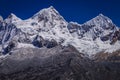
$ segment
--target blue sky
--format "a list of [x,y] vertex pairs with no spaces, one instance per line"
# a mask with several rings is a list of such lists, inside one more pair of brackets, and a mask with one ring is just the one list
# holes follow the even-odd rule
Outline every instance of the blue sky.
[[118,0],[0,0],[0,15],[1,15],[5,18],[11,13],[13,13],[17,15],[19,17],[23,19],[26,19],[30,17],[36,13],[40,10],[44,8],[46,8],[50,6],[52,6],[57,9],[58,12],[69,22],[69,21],[73,21],[77,22],[81,24],[91,19],[101,13],[105,15],[106,16],[107,16],[112,19],[114,23],[118,26],[120,26],[120,1]]

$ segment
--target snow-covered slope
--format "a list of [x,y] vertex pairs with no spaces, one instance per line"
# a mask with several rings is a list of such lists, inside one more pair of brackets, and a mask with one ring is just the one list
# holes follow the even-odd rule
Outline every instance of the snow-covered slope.
[[45,40],[45,38],[48,39],[54,39],[58,41],[59,43],[59,40],[63,38],[63,39],[69,36],[71,36],[69,33],[68,29],[66,27],[68,23],[64,20],[64,18],[54,9],[55,8],[51,6],[51,7],[44,9],[43,9],[34,15],[30,18],[26,20],[19,21],[18,23],[15,23],[16,27],[22,30],[22,32],[29,34],[30,34],[30,38],[34,38],[35,35],[39,35],[43,37]]
[[[101,37],[102,39],[103,36],[110,35],[110,33],[113,33],[118,30],[118,29],[114,23],[113,25],[113,22],[107,17],[101,14],[98,15],[98,16],[85,23],[81,25],[78,24],[73,22],[70,22],[68,26],[69,30],[71,30],[71,32],[73,35],[74,37],[76,34],[74,33],[78,33],[77,34],[76,38],[77,37],[81,39],[82,38],[93,40],[94,40],[99,37]],[[76,31],[74,32],[72,32],[73,28],[72,28],[73,26],[75,30],[76,28]]]
[[90,20],[83,24],[81,24],[81,25],[75,22],[71,22],[68,24],[68,28],[73,37],[77,38],[78,39],[80,40],[77,40],[81,42],[77,42],[78,49],[80,52],[84,52],[83,51],[89,55],[98,53],[102,51],[110,52],[111,53],[119,48],[120,48],[120,42],[118,38],[120,34],[119,28],[112,22],[112,20],[102,14],[99,14],[98,16]]
[[0,48],[3,53],[9,53],[12,49],[16,48],[27,47],[35,48],[48,47],[46,48],[54,47],[57,45],[64,45],[62,46],[72,45],[80,52],[90,56],[94,54],[98,53],[102,51],[111,52],[120,49],[120,31],[118,27],[107,17],[101,14],[87,22],[83,24],[79,24],[75,22],[72,22],[68,23],[59,13],[55,8],[51,6],[52,7],[46,8],[41,10],[30,18],[25,20],[23,20],[19,18],[15,15],[14,14],[10,14],[10,16],[3,21],[2,17],[0,17]]
[[[23,47],[23,45],[27,46],[27,43],[29,48],[31,43],[31,47],[33,47],[32,45],[39,47],[46,46],[48,47],[63,43],[66,39],[71,38],[72,38],[71,34],[70,34],[68,29],[67,28],[67,24],[68,24],[60,14],[51,6],[52,7],[46,8],[41,10],[30,18],[26,20],[23,20],[19,18],[15,15],[14,14],[10,14],[4,21],[1,25],[1,29],[0,33],[1,41],[2,52],[6,49],[9,44],[11,44],[11,42],[15,44],[15,47]],[[22,46],[21,45],[22,43]]]

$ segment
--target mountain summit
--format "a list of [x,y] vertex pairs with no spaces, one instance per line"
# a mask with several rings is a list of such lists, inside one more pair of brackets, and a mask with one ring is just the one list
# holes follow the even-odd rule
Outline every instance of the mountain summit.
[[63,18],[56,9],[52,6],[48,7],[50,8],[46,8],[41,10],[37,13],[35,15],[34,14],[32,18],[35,19],[40,20],[45,18],[49,20],[50,19],[61,19],[65,20]]
[[87,22],[84,24],[93,25],[94,25],[98,27],[102,27],[104,29],[113,28],[111,27],[115,26],[110,18],[107,17],[102,14],[99,14],[98,16]]
[[12,13],[7,17],[9,18],[5,19],[5,22],[8,23],[12,23],[17,22],[22,20],[16,16],[16,15]]

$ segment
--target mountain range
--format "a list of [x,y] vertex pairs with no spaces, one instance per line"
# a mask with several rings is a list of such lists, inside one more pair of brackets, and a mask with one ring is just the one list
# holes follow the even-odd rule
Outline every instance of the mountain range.
[[[82,24],[78,24],[77,22],[67,22],[53,6],[51,6],[51,7],[40,10],[40,11],[28,19],[24,20],[18,18],[15,14],[11,13],[4,21],[1,15],[0,20],[0,71],[1,69],[0,75],[1,73],[0,79],[3,80],[8,79],[3,75],[7,75],[11,80],[13,78],[8,75],[9,74],[14,77],[15,77],[15,72],[19,72],[18,75],[23,74],[25,74],[20,72],[22,70],[26,72],[25,70],[28,69],[28,64],[30,68],[31,71],[31,66],[41,66],[41,68],[45,68],[46,67],[51,70],[54,71],[52,68],[55,67],[55,69],[62,68],[62,70],[67,66],[70,61],[74,72],[73,66],[77,66],[79,67],[74,69],[76,73],[77,68],[79,72],[80,65],[84,66],[82,68],[87,67],[86,64],[90,67],[88,68],[84,68],[89,71],[93,67],[90,65],[94,64],[90,60],[95,60],[96,62],[103,61],[119,61],[120,49],[120,28],[113,23],[111,19],[107,17],[102,14],[100,14],[94,18]],[[81,79],[82,80],[89,80],[88,77],[84,77],[87,79],[84,79],[83,75],[77,76],[78,79],[74,78],[76,79],[70,77],[70,73],[72,75],[73,72],[69,73],[69,69],[62,77],[56,77],[60,75],[56,75],[55,79],[52,77],[50,77],[56,74],[50,75],[50,73],[49,72],[50,78],[49,80],[77,80]],[[31,78],[28,80],[48,80],[47,76],[46,78],[41,75],[43,77],[39,77],[39,79],[31,79]],[[98,74],[91,71],[87,73],[91,75],[92,74]],[[45,71],[45,73],[43,69],[43,73],[48,74],[49,70]],[[81,63],[77,65],[76,60],[80,61]],[[89,79],[91,80],[95,80],[98,78],[94,77],[96,78]],[[94,69],[92,70],[96,70],[96,65],[95,64]],[[67,77],[66,76],[71,79],[64,79]],[[61,75],[62,72],[57,73]],[[24,80],[22,76],[20,79]],[[101,78],[100,78],[100,80],[106,80]],[[108,79],[111,80],[115,80],[115,79]],[[58,66],[62,66],[62,67],[56,67]],[[110,70],[113,69],[114,68],[110,68]],[[102,68],[103,72],[105,71]],[[85,72],[86,76],[87,72]],[[117,74],[119,73],[115,73],[115,75]],[[81,69],[80,72],[82,72]],[[75,74],[78,75],[78,73]],[[115,56],[114,58],[112,57]],[[99,65],[98,63],[97,66]],[[117,69],[116,67],[115,70]],[[15,80],[18,78],[14,79]]]

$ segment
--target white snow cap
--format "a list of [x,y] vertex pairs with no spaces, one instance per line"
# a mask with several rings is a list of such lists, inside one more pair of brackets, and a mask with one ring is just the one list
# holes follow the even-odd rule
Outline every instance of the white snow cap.
[[58,19],[63,19],[64,21],[64,19],[59,13],[53,6],[48,7],[50,8],[46,8],[41,10],[37,13],[34,15],[33,15],[32,19],[41,19],[39,18],[43,19],[41,18],[45,19],[45,18],[49,20],[49,19],[53,18]]
[[109,24],[107,23],[112,23],[113,24],[112,20],[111,19],[107,17],[102,14],[99,14],[99,15],[92,19],[86,22],[85,24],[93,25],[102,26]]
[[5,22],[10,23],[19,22],[17,21],[22,21],[20,18],[15,15],[16,14],[11,13],[8,17],[8,18],[5,19]]

